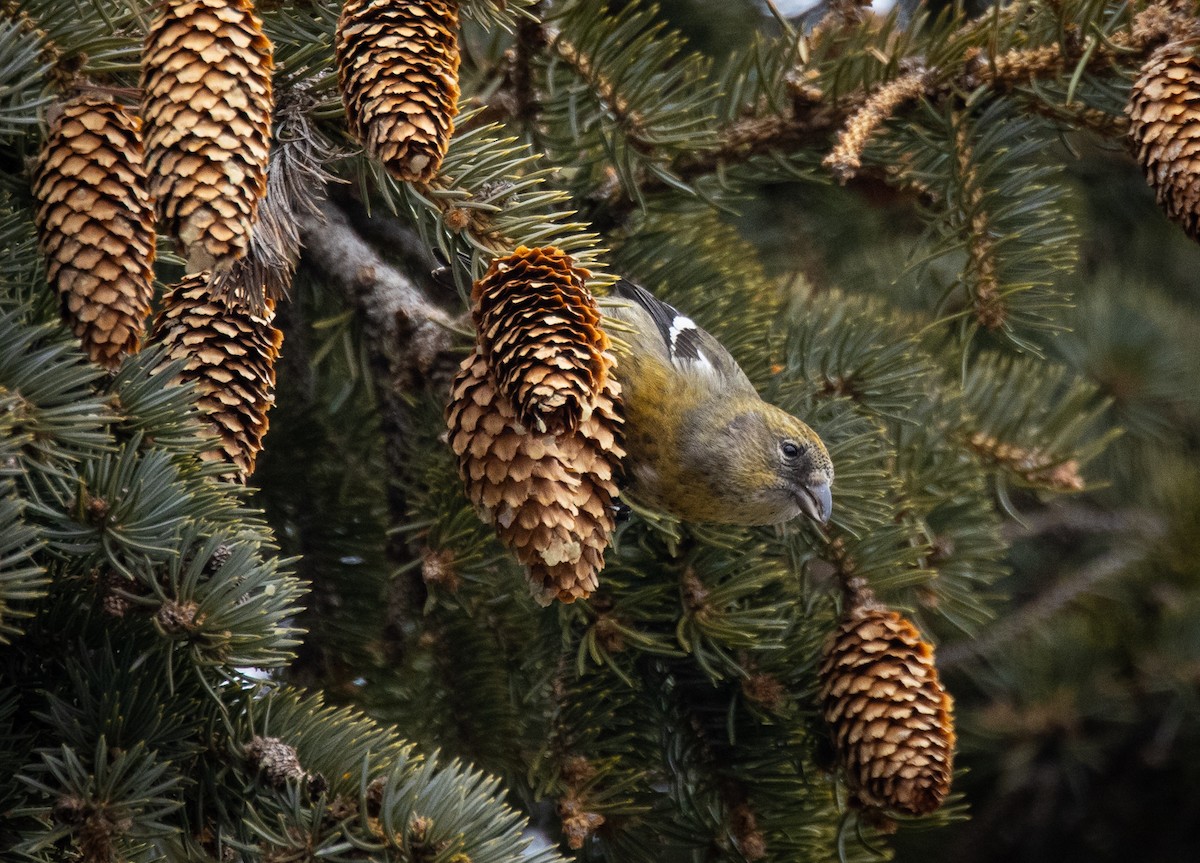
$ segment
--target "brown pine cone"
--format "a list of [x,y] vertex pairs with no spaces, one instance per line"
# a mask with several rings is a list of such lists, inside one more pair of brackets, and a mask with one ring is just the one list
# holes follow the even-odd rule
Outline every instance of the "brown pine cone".
[[52,110],[50,132],[35,169],[33,182],[40,247],[46,257],[48,279],[61,295],[64,316],[91,360],[112,369],[124,355],[137,351],[153,295],[153,263],[155,256],[154,216],[146,186],[140,120],[114,101],[94,96],[78,96]]
[[1180,224],[1193,240],[1200,241],[1200,60],[1196,55],[1197,41],[1169,43],[1155,50],[1142,68],[1140,77],[1132,87],[1126,113],[1130,117],[1129,138],[1149,184],[1155,189],[1158,202],[1172,220]]
[[536,431],[571,432],[590,416],[613,361],[594,298],[584,284],[590,271],[575,266],[572,258],[554,247],[531,249],[521,246],[510,255],[493,260],[485,276],[473,285],[473,307],[479,341],[503,396],[512,404],[521,422]]
[[275,364],[282,342],[282,333],[271,325],[274,304],[269,302],[267,316],[257,315],[233,297],[211,298],[208,272],[189,275],[167,293],[153,330],[152,341],[168,345],[167,360],[187,359],[176,381],[192,382],[198,390],[198,405],[220,440],[220,448],[202,455],[207,461],[227,460],[233,468],[224,477],[243,482],[253,472],[255,461],[268,427],[268,412],[274,402]]
[[615,405],[620,389],[611,376],[597,396],[591,416],[579,424],[578,430],[558,435],[528,431],[520,424],[512,407],[501,394],[479,348],[464,361],[452,385],[451,400],[447,410],[450,444],[458,459],[468,496],[486,521],[493,524],[501,540],[527,568],[533,597],[544,606],[556,599],[569,603],[594,591],[614,525],[612,504],[617,494],[615,479],[623,453]]
[[146,162],[159,217],[177,240],[191,270],[219,268],[246,253],[259,201],[265,196],[272,109],[272,47],[249,0],[166,0],[148,30],[142,61],[143,117],[146,123]]
[[867,807],[918,816],[931,813],[941,805],[950,789],[955,741],[951,699],[941,685],[933,659],[933,651],[910,622],[897,613],[867,602],[849,611],[825,645],[819,674],[824,715],[849,787],[858,802]]
[[336,28],[335,45],[340,87],[346,109],[348,129],[393,176],[402,181],[426,182],[436,175],[452,135],[459,91],[458,4],[455,0],[347,0]]

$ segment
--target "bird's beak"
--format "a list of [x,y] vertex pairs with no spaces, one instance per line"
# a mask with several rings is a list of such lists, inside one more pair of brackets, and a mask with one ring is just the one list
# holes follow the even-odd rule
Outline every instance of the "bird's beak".
[[802,494],[798,496],[799,504],[805,515],[822,525],[828,522],[832,511],[832,498],[830,485],[826,482],[814,482],[803,487]]

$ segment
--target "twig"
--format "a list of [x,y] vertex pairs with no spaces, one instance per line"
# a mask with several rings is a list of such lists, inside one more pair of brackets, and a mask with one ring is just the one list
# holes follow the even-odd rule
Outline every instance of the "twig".
[[526,9],[531,17],[523,17],[518,24],[513,45],[505,52],[501,66],[503,73],[501,82],[493,94],[483,103],[484,109],[472,123],[492,122],[504,118],[513,119],[522,125],[535,149],[540,149],[538,120],[543,109],[535,84],[533,58],[545,49],[549,38],[541,19],[540,0]]
[[335,205],[326,202],[321,207],[322,218],[304,214],[300,218],[306,263],[320,270],[329,283],[345,291],[362,316],[365,336],[374,351],[378,352],[384,377],[380,382],[396,392],[411,393],[428,386],[432,379],[448,383],[451,372],[446,369],[457,365],[457,356],[453,346],[453,333],[463,325],[428,296],[413,280],[387,262],[355,230],[346,214]]
[[556,29],[545,28],[546,45],[561,59],[575,70],[578,75],[586,81],[596,95],[605,105],[635,149],[647,152],[653,150],[653,144],[647,141],[644,130],[644,121],[640,114],[632,109],[617,87],[600,71],[596,69],[590,57]]
[[[974,152],[969,141],[965,124],[960,124],[955,133],[955,157],[963,199],[962,210],[968,219],[963,227],[968,231],[967,260],[964,275],[974,277],[974,289],[971,293],[976,319],[986,330],[993,331],[1002,327],[1008,315],[1001,294],[997,272],[995,246],[990,227],[988,210],[983,206],[984,192],[974,161]],[[1018,455],[986,449],[973,438],[972,445],[1006,466],[1019,459]]]
[[850,116],[839,134],[834,148],[822,162],[843,185],[862,167],[862,154],[877,128],[897,111],[900,106],[925,94],[931,80],[925,70],[918,70],[884,83],[867,98],[860,109]]
[[[547,41],[547,34],[541,21],[523,18],[518,25],[515,44],[512,50],[512,61],[507,78],[515,101],[515,114],[517,119],[532,128],[535,124],[541,112],[541,105],[534,88],[532,65],[533,57],[545,48]],[[528,11],[540,18],[539,2]]]
[[1024,103],[1032,112],[1062,124],[1066,124],[1073,129],[1087,129],[1101,136],[1117,141],[1123,140],[1126,136],[1130,125],[1128,118],[1121,115],[1114,115],[1102,110],[1088,107],[1077,102],[1067,105],[1049,100],[1044,93],[1031,91],[1019,93]]
[[[981,431],[966,435],[965,442],[980,459],[1010,472],[1029,484],[1058,492],[1068,493],[1082,491],[1085,486],[1078,461],[1074,459],[1063,460],[1038,448],[1002,441],[991,435]],[[1003,311],[1003,306],[989,305],[990,299],[981,285],[976,291],[975,307],[981,323],[987,326],[987,320],[983,314],[1000,315]],[[978,231],[972,219],[972,246],[976,237],[984,234],[983,230]],[[994,301],[1000,301],[997,294]]]

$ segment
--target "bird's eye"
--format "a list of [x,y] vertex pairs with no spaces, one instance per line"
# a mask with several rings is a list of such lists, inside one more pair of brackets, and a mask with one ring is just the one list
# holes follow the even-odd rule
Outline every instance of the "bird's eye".
[[789,460],[793,460],[799,457],[800,453],[800,448],[797,443],[790,440],[785,440],[780,447],[782,453],[785,458]]

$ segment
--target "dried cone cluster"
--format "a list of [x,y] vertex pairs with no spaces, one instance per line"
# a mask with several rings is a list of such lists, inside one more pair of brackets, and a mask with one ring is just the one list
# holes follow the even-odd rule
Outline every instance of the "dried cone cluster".
[[600,327],[601,315],[584,281],[591,273],[574,265],[573,259],[556,248],[530,249],[522,246],[509,256],[494,259],[486,275],[473,286],[473,305],[480,346],[492,369],[501,394],[512,404],[521,423],[535,430],[556,433],[576,430],[591,414],[597,394],[603,389],[612,360],[607,336]]
[[528,430],[518,419],[514,408],[501,393],[484,355],[478,348],[464,362],[453,383],[447,419],[450,445],[457,456],[469,497],[487,521],[494,525],[502,542],[527,566],[533,597],[545,606],[557,598],[565,603],[589,596],[597,587],[597,576],[614,526],[612,504],[617,492],[615,476],[622,455],[615,404],[620,389],[610,376],[594,400],[590,415],[575,431],[556,435]]
[[910,622],[898,614],[868,602],[850,610],[825,645],[820,674],[824,718],[830,728],[838,758],[856,801],[867,807],[913,815],[930,814],[942,804],[950,788],[955,740],[951,699],[941,685],[934,663],[932,649]]
[[184,366],[177,379],[194,383],[197,389],[198,405],[220,439],[220,448],[205,454],[206,460],[225,460],[233,466],[227,478],[244,481],[252,472],[268,426],[268,412],[274,402],[275,364],[282,341],[282,333],[271,325],[272,308],[263,317],[232,298],[219,299],[211,296],[208,272],[187,276],[167,293],[155,325],[153,340],[167,346],[167,360],[185,359]]
[[90,359],[112,369],[123,355],[137,350],[153,294],[153,262],[155,258],[154,215],[146,187],[140,120],[111,100],[81,95],[60,106],[52,120],[48,140],[39,157],[33,181],[40,246],[47,259],[48,278],[62,297],[64,314]]
[[435,176],[448,147],[457,111],[459,54],[457,41],[458,5],[454,0],[349,0],[344,7],[336,29],[335,46],[341,91],[350,132],[361,141],[368,153],[380,162],[398,180],[424,182]]
[[1132,89],[1126,111],[1130,119],[1129,136],[1149,183],[1156,191],[1158,201],[1170,218],[1180,224],[1192,239],[1200,242],[1200,60],[1196,55],[1197,41],[1167,43],[1152,53]]
[[159,217],[177,240],[192,271],[219,266],[245,254],[260,198],[265,195],[272,105],[271,85],[272,49],[249,0],[167,0],[150,26],[142,60],[143,117],[146,124],[146,161]]

